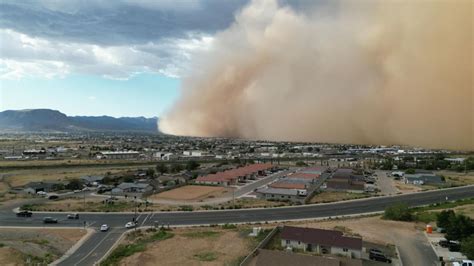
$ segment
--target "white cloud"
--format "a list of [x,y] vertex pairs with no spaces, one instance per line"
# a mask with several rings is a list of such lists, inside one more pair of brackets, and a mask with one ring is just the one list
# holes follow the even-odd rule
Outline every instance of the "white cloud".
[[97,99],[96,96],[89,96],[88,99],[90,101],[95,101]]
[[0,79],[18,79],[28,76],[32,76],[49,78],[62,77],[70,73],[82,73],[98,75],[115,79],[127,79],[138,73],[147,72],[154,72],[173,77],[178,77],[186,71],[190,60],[194,54],[207,49],[212,45],[213,37],[196,33],[188,34],[186,38],[176,39],[164,39],[159,42],[150,42],[142,44],[109,46],[102,46],[94,44],[59,41],[53,41],[43,38],[33,37],[9,29],[0,29],[1,48],[0,53]]

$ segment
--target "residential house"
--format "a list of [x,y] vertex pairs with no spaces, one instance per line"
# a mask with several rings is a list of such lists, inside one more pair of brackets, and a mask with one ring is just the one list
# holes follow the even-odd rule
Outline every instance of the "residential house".
[[96,186],[100,184],[104,178],[104,176],[83,176],[79,178],[84,182],[85,185],[90,186]]
[[115,188],[111,190],[111,194],[114,195],[119,195],[138,196],[146,196],[152,193],[153,192],[153,188],[150,184],[144,183],[134,183],[124,182],[120,184]]
[[262,188],[257,190],[256,193],[258,198],[267,200],[282,201],[287,201],[303,203],[306,198],[308,194],[306,190],[304,189],[294,189],[278,188],[274,188],[268,187],[270,188]]
[[424,185],[424,184],[429,185],[440,185],[445,183],[445,179],[441,176],[429,173],[425,174],[407,174],[404,176],[404,180],[406,184]]
[[252,164],[246,166],[228,170],[214,174],[210,174],[205,176],[198,177],[195,182],[198,184],[216,185],[227,186],[234,185],[240,182],[244,181],[248,179],[253,179],[259,176],[264,176],[275,167],[271,164]]
[[15,188],[15,190],[28,194],[36,194],[36,193],[41,191],[49,193],[50,192],[56,191],[62,189],[66,184],[63,182],[53,181],[49,181],[41,182],[43,181],[39,182],[30,182],[27,184],[23,186]]
[[313,252],[317,254],[329,254],[342,256],[352,258],[361,258],[362,254],[362,239],[353,237],[344,236],[342,232],[333,230],[327,230],[311,228],[284,226],[281,233],[281,244],[283,247],[302,250],[306,252]]
[[339,257],[331,257],[317,256],[306,254],[301,254],[290,252],[271,250],[260,249],[256,258],[251,266],[286,266],[290,265],[307,266],[362,266],[362,259],[351,259]]

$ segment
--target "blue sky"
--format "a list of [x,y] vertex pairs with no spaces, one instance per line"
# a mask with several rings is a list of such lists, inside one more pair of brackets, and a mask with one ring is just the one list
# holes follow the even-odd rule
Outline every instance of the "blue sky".
[[233,15],[250,0],[159,0],[116,0],[112,1],[92,0],[88,1],[76,0],[61,1],[51,0],[1,0],[0,5],[0,110],[44,108],[56,109],[69,115],[160,116],[171,106],[178,96],[181,77],[188,73],[193,55],[209,49],[216,33],[230,26],[234,19]]
[[0,92],[0,109],[7,110],[42,108],[49,108],[59,110],[69,115],[97,115],[126,116],[144,116],[148,117],[159,116],[173,103],[178,94],[180,79],[154,74],[139,74],[126,80],[115,80],[92,75],[72,74],[64,78],[53,79],[35,78],[25,78],[17,80],[2,80]]

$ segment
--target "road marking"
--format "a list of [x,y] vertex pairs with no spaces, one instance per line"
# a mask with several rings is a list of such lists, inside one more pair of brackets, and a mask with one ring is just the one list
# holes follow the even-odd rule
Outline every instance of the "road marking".
[[111,229],[109,232],[107,232],[103,239],[88,253],[80,260],[76,263],[73,265],[77,265],[79,264],[84,260],[90,256],[97,248],[98,247],[102,244],[101,243],[105,241],[112,231]]
[[148,218],[149,218],[150,214],[148,214],[143,221],[141,225],[142,226],[143,226]]

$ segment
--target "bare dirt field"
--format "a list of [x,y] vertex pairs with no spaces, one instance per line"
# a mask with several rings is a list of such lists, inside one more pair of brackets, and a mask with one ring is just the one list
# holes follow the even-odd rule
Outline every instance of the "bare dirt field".
[[64,180],[69,179],[78,178],[85,175],[105,175],[106,173],[110,173],[114,174],[122,171],[131,168],[131,166],[98,166],[94,167],[71,167],[65,168],[43,169],[6,170],[4,173],[4,181],[8,182],[12,187],[24,185],[30,182],[35,181],[49,181]]
[[179,229],[173,230],[174,237],[166,240],[150,244],[144,252],[137,253],[122,260],[119,265],[157,265],[157,261],[161,265],[238,265],[237,262],[251,251],[252,243],[245,235],[236,230],[228,230],[209,228],[195,228],[193,229]]
[[21,229],[23,230],[2,228],[0,231],[0,241],[2,248],[0,248],[0,265],[24,265],[27,260],[33,263],[43,264],[47,264],[57,259],[85,235],[86,231],[81,229]]
[[405,184],[404,182],[400,181],[395,181],[394,183],[396,188],[398,189],[400,193],[404,194],[409,193],[418,192],[424,189],[421,188],[421,187],[409,184]]
[[445,176],[447,182],[451,182],[455,185],[470,185],[474,184],[474,172],[461,173],[457,172],[449,171],[440,171],[436,173]]
[[158,194],[151,196],[150,199],[154,199],[159,200],[159,199],[170,200],[190,200],[188,201],[197,200],[201,200],[210,198],[214,198],[221,197],[230,192],[232,190],[225,188],[221,187],[205,186],[199,186],[191,185],[189,186],[185,186],[171,190]]

